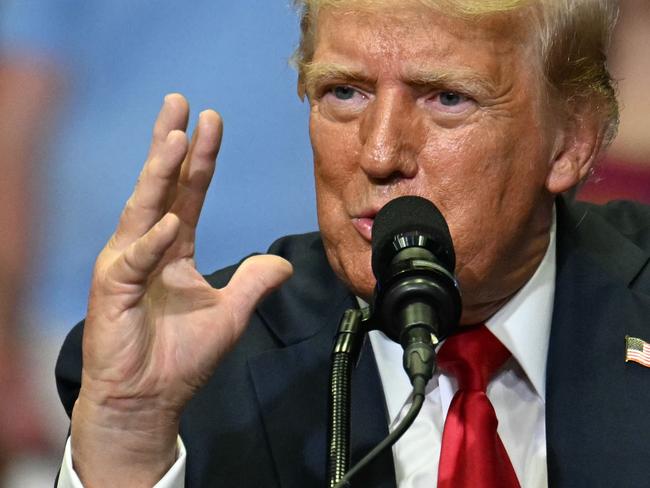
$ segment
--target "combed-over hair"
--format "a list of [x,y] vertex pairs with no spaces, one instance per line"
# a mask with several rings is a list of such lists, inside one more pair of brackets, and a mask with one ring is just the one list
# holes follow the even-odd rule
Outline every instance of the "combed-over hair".
[[[610,143],[616,133],[619,114],[615,86],[606,66],[606,53],[618,14],[618,2],[614,0],[410,0],[441,11],[465,17],[485,16],[528,8],[531,12],[530,19],[538,41],[543,73],[550,95],[558,95],[566,102],[572,104],[582,104],[599,115],[605,146]],[[299,84],[304,78],[304,72],[314,55],[315,27],[319,11],[323,8],[357,8],[370,9],[403,5],[408,0],[294,0],[301,17],[301,36],[299,45],[292,59],[299,73]]]

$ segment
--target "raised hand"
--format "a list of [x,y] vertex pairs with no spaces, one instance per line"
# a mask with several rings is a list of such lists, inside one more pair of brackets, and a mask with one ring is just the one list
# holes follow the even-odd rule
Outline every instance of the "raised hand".
[[221,119],[216,112],[209,110],[201,113],[190,144],[185,134],[189,109],[182,95],[167,95],[154,128],[151,149],[135,189],[124,209],[115,233],[100,254],[95,266],[83,339],[83,369],[81,390],[72,416],[72,444],[75,469],[86,486],[152,486],[173,463],[180,414],[191,397],[207,380],[219,362],[241,335],[254,308],[260,299],[290,276],[291,264],[276,256],[258,256],[245,261],[224,289],[211,288],[194,266],[195,231],[207,189],[213,174],[222,133]]

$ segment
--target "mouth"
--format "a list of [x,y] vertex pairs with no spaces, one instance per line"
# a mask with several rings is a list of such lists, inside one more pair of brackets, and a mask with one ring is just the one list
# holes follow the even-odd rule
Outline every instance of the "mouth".
[[370,210],[359,214],[358,216],[352,217],[351,222],[356,231],[361,235],[361,237],[369,243],[371,242],[372,234],[372,229],[374,221],[377,211],[373,210]]

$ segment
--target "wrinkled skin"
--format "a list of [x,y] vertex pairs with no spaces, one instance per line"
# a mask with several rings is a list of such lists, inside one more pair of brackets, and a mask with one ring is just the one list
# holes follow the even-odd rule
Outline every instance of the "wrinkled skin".
[[319,222],[329,260],[337,273],[359,297],[370,298],[375,281],[370,268],[369,230],[374,214],[390,199],[407,194],[421,195],[437,204],[448,222],[457,254],[457,272],[463,295],[463,323],[473,323],[487,319],[524,284],[532,274],[547,250],[553,195],[578,183],[591,150],[556,122],[558,109],[549,106],[541,81],[537,55],[524,28],[515,28],[511,18],[495,17],[470,28],[463,20],[446,18],[434,11],[415,6],[391,11],[353,12],[326,9],[320,12],[312,70],[305,83],[311,104],[310,130],[313,146]]

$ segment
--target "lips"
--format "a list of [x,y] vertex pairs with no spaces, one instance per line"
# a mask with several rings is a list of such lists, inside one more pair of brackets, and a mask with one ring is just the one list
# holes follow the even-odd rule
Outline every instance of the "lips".
[[367,242],[371,242],[372,231],[372,227],[374,222],[374,217],[356,217],[351,220],[353,226],[357,231]]
[[366,207],[363,211],[352,213],[353,216],[351,220],[353,226],[365,241],[371,243],[372,229],[375,217],[380,207],[378,207]]
[[364,240],[371,244],[372,229],[375,217],[381,208],[387,203],[393,199],[404,195],[396,195],[389,198],[383,198],[379,200],[373,201],[373,203],[369,205],[361,207],[356,207],[363,209],[360,211],[350,213],[351,217],[351,223]]

